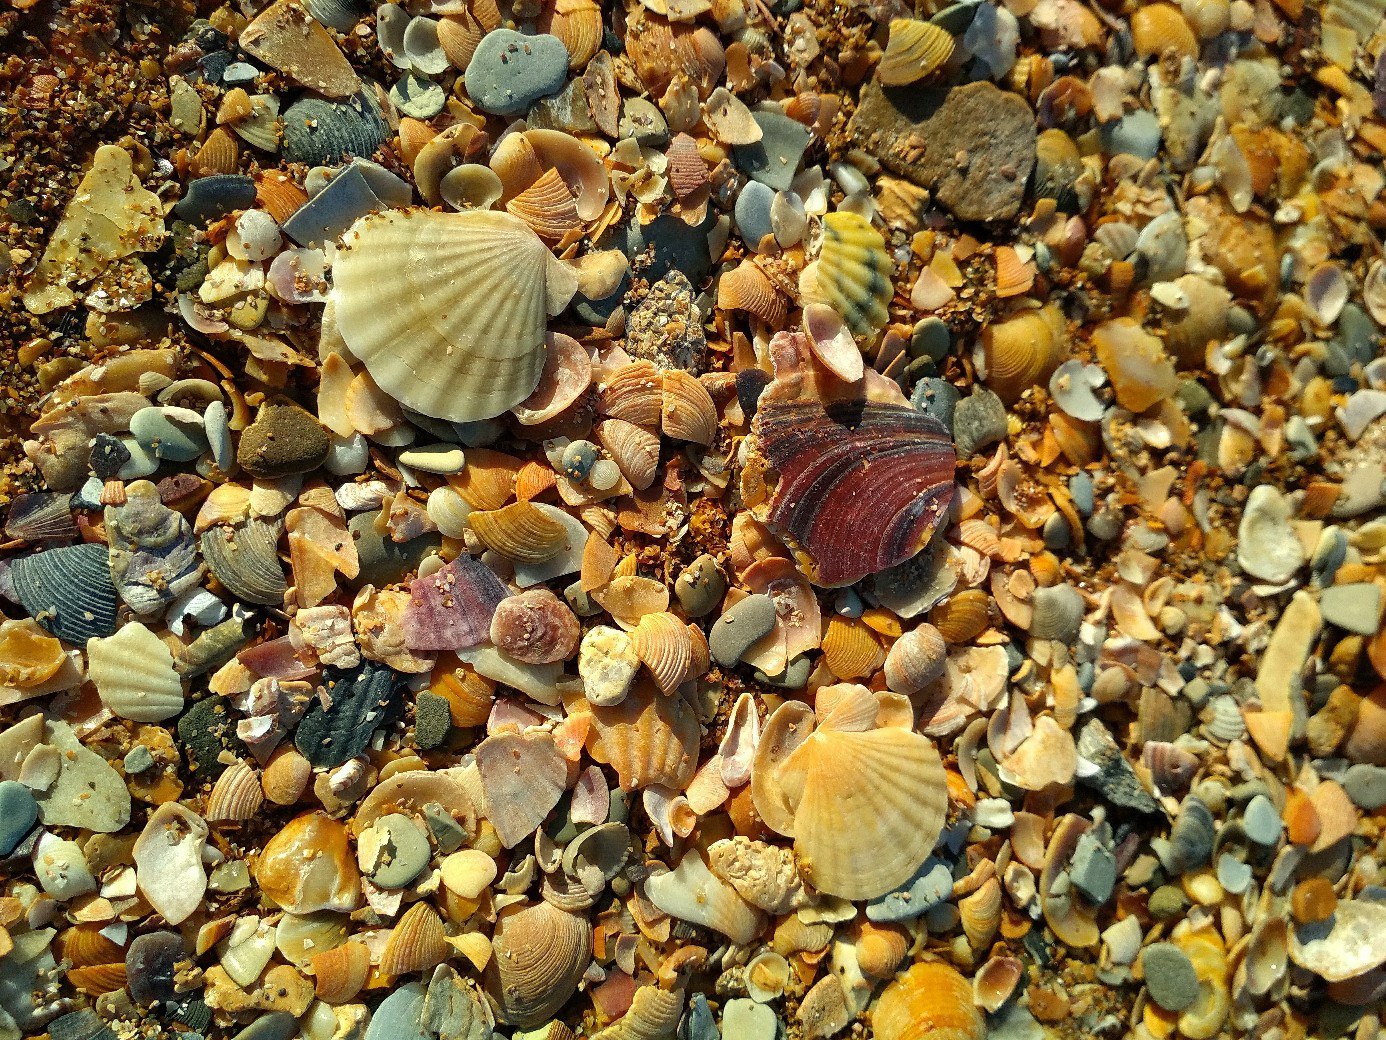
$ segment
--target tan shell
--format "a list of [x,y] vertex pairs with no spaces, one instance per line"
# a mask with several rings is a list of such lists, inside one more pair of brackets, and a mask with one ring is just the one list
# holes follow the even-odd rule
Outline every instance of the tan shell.
[[127,982],[127,971],[124,962],[118,962],[74,968],[67,972],[68,981],[80,992],[89,996],[98,996],[124,989]]
[[881,667],[885,658],[879,643],[869,627],[859,620],[835,614],[829,618],[822,640],[823,660],[835,677],[844,680],[868,677]]
[[884,662],[885,675],[888,688],[892,691],[910,696],[921,691],[943,675],[947,656],[947,644],[937,629],[930,624],[924,623],[900,636],[891,647]]
[[599,413],[607,417],[621,419],[646,429],[657,429],[660,424],[662,400],[662,384],[659,373],[650,362],[641,360],[622,366],[613,371],[601,387],[597,405]]
[[438,41],[451,66],[459,71],[465,72],[477,47],[487,32],[469,13],[462,12],[457,14],[445,16],[439,19],[437,27]]
[[891,977],[904,959],[910,947],[910,937],[899,925],[874,923],[864,920],[859,926],[855,945],[858,963],[864,973],[875,978],[882,979]]
[[683,682],[692,677],[693,647],[688,625],[672,613],[660,612],[643,616],[631,633],[636,652],[655,680],[661,691],[666,694],[674,693]]
[[959,901],[959,912],[965,935],[974,950],[982,950],[987,947],[1000,926],[1002,907],[1002,893],[1000,881],[993,875],[974,892]]
[[983,1040],[987,1032],[984,1018],[974,1005],[971,985],[958,971],[938,960],[917,963],[895,979],[882,993],[872,1015],[874,1034],[877,1040]]
[[707,27],[669,21],[642,8],[637,8],[628,21],[625,41],[628,54],[642,83],[654,98],[662,97],[677,75],[686,76],[697,89],[700,98],[706,99],[720,80],[726,64],[725,53],[715,34]]
[[292,805],[301,797],[312,777],[312,764],[292,746],[281,746],[269,761],[261,778],[262,790],[268,799],[278,805]]
[[509,559],[524,563],[539,564],[553,558],[566,544],[567,532],[564,526],[536,506],[528,502],[516,502],[496,510],[481,510],[472,512],[467,519],[471,528],[486,546]]
[[138,622],[129,622],[110,637],[89,639],[87,644],[89,676],[106,707],[119,717],[141,722],[158,722],[178,714],[184,706],[182,682],[175,669],[171,651],[150,629]]
[[526,223],[542,238],[555,241],[582,227],[584,223],[577,210],[575,196],[556,169],[551,169],[544,173],[532,184],[506,203],[506,210]]
[[660,440],[657,435],[624,419],[604,419],[593,428],[598,443],[609,453],[623,475],[636,490],[644,490],[650,487],[657,475],[660,452]]
[[75,967],[85,967],[123,960],[124,952],[120,946],[102,934],[98,927],[93,925],[78,925],[63,931],[58,939],[62,959],[68,961]]
[[775,286],[764,272],[751,260],[745,259],[735,268],[721,276],[718,282],[716,307],[722,310],[744,311],[751,314],[774,329],[782,328],[788,316],[789,301]]
[[986,385],[1007,404],[1014,403],[1028,389],[1044,385],[1063,359],[1066,352],[1064,321],[1057,305],[1051,304],[1041,309],[1024,311],[1003,321],[987,325],[983,331],[980,350]]
[[264,801],[264,794],[259,777],[254,770],[243,762],[237,762],[227,768],[218,779],[208,799],[205,819],[209,822],[240,822],[254,818],[262,808]]
[[951,646],[968,642],[985,631],[991,622],[991,600],[986,592],[976,589],[968,589],[955,595],[930,611],[929,619],[940,636]]
[[886,50],[877,68],[877,76],[886,86],[898,86],[912,83],[927,76],[948,61],[954,50],[953,36],[944,29],[932,23],[914,19],[898,18],[892,20]]
[[545,12],[540,18],[538,24],[539,30],[553,35],[563,42],[569,56],[569,68],[575,70],[583,68],[600,49],[603,35],[603,19],[601,7],[593,0],[553,0],[545,5]]
[[466,464],[462,472],[449,478],[449,484],[474,510],[497,510],[513,498],[517,475],[523,464],[519,459],[501,452],[484,448],[471,448],[466,451]]
[[307,194],[285,174],[279,171],[266,171],[256,178],[256,190],[257,204],[272,216],[282,226],[308,199]]
[[492,941],[494,954],[486,969],[484,981],[487,992],[497,1004],[498,1017],[505,1023],[523,1028],[534,1028],[553,1016],[574,993],[592,957],[592,927],[586,917],[561,910],[545,902],[530,904],[514,904],[499,912]]
[[1023,974],[1023,966],[1020,960],[1014,957],[997,956],[989,959],[978,971],[973,980],[973,997],[977,1006],[990,1013],[1000,1010],[1015,992]]
[[340,946],[317,953],[310,959],[315,982],[315,995],[328,1004],[343,1004],[351,1002],[361,990],[370,974],[371,962],[370,949],[363,942],[350,941]]
[[440,661],[433,671],[429,688],[431,692],[448,700],[452,724],[460,728],[468,728],[484,724],[490,714],[494,700],[496,686],[495,682],[480,675],[471,667],[455,660],[449,661],[446,657]]
[[664,372],[661,387],[661,425],[664,434],[674,439],[709,446],[716,439],[718,424],[717,408],[710,395],[697,378],[682,370]]
[[576,402],[587,390],[591,382],[591,362],[586,350],[578,341],[562,333],[549,332],[546,337],[546,360],[537,388],[528,398],[514,409],[513,413],[522,425],[536,425],[555,418]]
[[1033,287],[1035,276],[1035,269],[1030,265],[1022,261],[1014,248],[1007,246],[998,246],[995,251],[995,277],[996,295],[1000,298],[1008,298],[1021,295],[1027,292]]
[[684,1011],[685,995],[682,989],[666,990],[654,985],[645,985],[636,990],[629,1009],[617,1022],[595,1034],[592,1040],[649,1040],[660,1037],[673,1037]]
[[699,734],[697,719],[691,707],[680,696],[661,696],[650,682],[637,678],[624,699],[614,706],[590,706],[593,722],[587,746],[594,759],[615,769],[622,789],[628,791],[653,786],[663,786],[677,791],[684,789],[692,778],[697,765]]
[[286,75],[298,83],[330,98],[349,98],[361,89],[361,82],[329,31],[295,0],[276,0],[241,31],[238,42],[245,51]]
[[427,903],[421,902],[413,905],[402,917],[390,934],[381,955],[379,969],[382,974],[395,976],[428,970],[446,960],[452,950],[446,939],[443,923],[437,912]]
[[679,133],[671,142],[666,152],[667,165],[666,176],[677,199],[686,200],[707,188],[709,181],[707,164],[698,150],[697,142],[687,134]]
[[200,176],[215,174],[234,174],[239,170],[240,146],[237,137],[222,127],[218,127],[210,134],[190,160],[190,167]]

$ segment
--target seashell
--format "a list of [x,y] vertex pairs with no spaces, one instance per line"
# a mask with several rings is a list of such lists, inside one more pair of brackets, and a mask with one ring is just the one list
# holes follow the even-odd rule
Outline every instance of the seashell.
[[29,541],[64,540],[78,537],[79,532],[71,511],[71,496],[65,494],[43,493],[26,493],[15,496],[11,503],[4,524],[4,533],[9,538]]
[[433,135],[420,145],[411,165],[420,195],[431,205],[440,205],[444,200],[442,193],[442,181],[461,163],[465,165],[468,159],[475,158],[474,153],[486,139],[479,135],[479,127],[471,121],[460,121]]
[[348,913],[356,908],[361,893],[359,872],[346,827],[321,813],[307,813],[293,819],[267,841],[255,866],[254,877],[263,894],[289,912],[303,915],[325,910]]
[[75,654],[64,650],[61,641],[50,636],[34,621],[28,618],[14,621],[0,621],[0,687],[10,687],[0,697],[7,701],[27,699],[79,685],[82,677]]
[[[777,378],[760,394],[741,480],[741,494],[753,513],[789,546],[806,575],[817,586],[838,587],[902,563],[922,549],[952,502],[954,454],[948,435],[938,421],[905,405],[894,392],[868,379],[844,398],[842,384],[827,378],[793,378],[777,366]],[[768,471],[779,477],[771,490],[765,482]]]
[[833,307],[857,336],[869,338],[888,321],[887,306],[893,295],[892,275],[893,267],[883,238],[867,219],[850,210],[827,214],[823,219],[823,236],[821,252],[813,267],[812,293],[805,293],[805,302],[819,302]]
[[500,177],[504,189],[503,198],[509,201],[536,183],[549,171],[556,171],[574,198],[577,215],[584,221],[594,220],[602,214],[610,195],[610,179],[603,161],[591,147],[577,137],[562,131],[536,128],[505,137],[499,144],[491,160],[491,167]]
[[[576,281],[523,222],[511,216],[487,211],[442,213],[426,210],[392,210],[359,219],[344,238],[333,267],[333,300],[338,327],[352,354],[363,362],[377,384],[408,409],[459,423],[494,417],[522,402],[536,389],[543,367],[547,315],[561,312],[576,289]],[[394,286],[396,306],[379,307],[379,286]]]
[[67,973],[67,979],[78,991],[88,996],[96,997],[124,989],[128,981],[126,965],[122,962],[72,968]]
[[91,639],[87,644],[89,677],[96,687],[103,704],[119,717],[141,722],[157,722],[173,717],[183,710],[184,702],[182,682],[175,668],[172,653],[159,637],[139,622],[129,622],[111,637]]
[[312,96],[302,97],[282,113],[283,153],[290,160],[311,166],[338,165],[345,156],[368,158],[388,139],[389,131],[376,100],[367,89],[340,102]]
[[687,134],[679,133],[671,142],[666,152],[666,176],[676,198],[683,202],[705,191],[709,183],[707,163],[699,152],[697,142]]
[[974,892],[960,900],[958,904],[959,913],[964,932],[973,950],[983,950],[987,948],[999,928],[1002,914],[1002,893],[1000,881],[993,875]]
[[203,533],[200,540],[201,549],[210,571],[238,600],[259,605],[282,606],[288,588],[276,549],[282,529],[281,523],[252,518],[235,525],[216,525]]
[[583,226],[583,221],[577,212],[576,198],[556,169],[549,169],[532,184],[505,204],[507,211],[522,220],[542,238],[556,241]]
[[256,178],[256,201],[259,208],[263,209],[281,226],[309,200],[307,194],[284,173],[277,171],[266,171]]
[[69,644],[85,646],[89,639],[111,635],[115,631],[117,599],[111,576],[107,547],[99,544],[89,543],[52,549],[19,558],[10,563],[4,576],[8,596],[18,601],[29,615],[50,633]]
[[546,335],[546,357],[538,385],[532,394],[513,409],[513,414],[522,425],[538,425],[556,417],[565,411],[586,392],[591,382],[591,364],[587,353],[580,343],[567,335],[551,332]]
[[584,694],[590,703],[599,706],[612,706],[623,700],[641,663],[632,637],[619,629],[598,625],[589,630],[582,640],[577,669],[584,685]]
[[432,674],[429,690],[448,701],[453,725],[460,728],[469,728],[484,724],[491,712],[495,695],[495,683],[479,674],[472,668],[454,660],[444,658],[439,661]]
[[821,642],[824,663],[837,678],[844,680],[868,677],[881,667],[885,658],[878,641],[868,626],[858,620],[833,615],[829,620]]
[[461,553],[456,559],[429,575],[411,582],[409,603],[404,612],[402,622],[406,629],[405,640],[410,649],[432,653],[468,649],[486,641],[490,633],[495,610],[508,594],[507,588],[485,563]]
[[636,10],[628,20],[625,39],[626,50],[641,82],[654,98],[662,97],[676,77],[685,77],[697,88],[699,97],[706,100],[720,80],[726,64],[726,55],[716,36],[708,27],[669,21],[642,8]]
[[958,971],[940,961],[923,961],[913,965],[883,990],[871,1016],[874,1035],[878,1040],[983,1040],[987,1032],[984,1018],[973,1004],[972,986]]
[[612,706],[591,705],[592,724],[587,743],[589,752],[598,763],[611,765],[616,771],[622,790],[631,791],[651,786],[661,786],[680,792],[691,781],[697,766],[699,729],[693,709],[679,696],[662,696],[648,683],[638,679],[620,703]]
[[438,41],[451,66],[458,71],[465,72],[477,47],[487,32],[469,12],[464,10],[456,14],[445,15],[439,19],[437,27]]
[[164,608],[175,599],[197,585],[204,571],[191,526],[182,515],[163,505],[157,487],[148,481],[134,481],[126,486],[125,504],[105,508],[105,523],[109,545],[110,576],[121,598],[138,614],[151,614]]
[[428,970],[445,961],[454,950],[447,941],[443,923],[437,912],[426,902],[417,902],[406,911],[390,934],[381,953],[378,971],[383,975],[396,976]]
[[660,455],[660,440],[658,436],[639,426],[621,419],[604,419],[593,428],[598,443],[611,455],[626,480],[637,490],[644,490],[650,487],[657,475]]
[[943,676],[948,646],[939,631],[930,624],[922,624],[902,635],[892,645],[883,665],[888,689],[912,697]]
[[1239,977],[1244,977],[1247,990],[1255,996],[1262,996],[1268,993],[1285,975],[1289,966],[1289,926],[1284,918],[1267,915],[1257,922],[1249,938],[1244,960],[1239,970]]
[[1136,413],[1142,412],[1172,395],[1177,388],[1177,379],[1173,364],[1165,354],[1160,340],[1127,316],[1107,321],[1096,327],[1091,334],[1097,360],[1107,373],[1121,407]]
[[201,818],[177,802],[170,801],[162,804],[154,811],[133,846],[131,854],[136,871],[139,889],[151,906],[171,925],[177,925],[193,914],[200,906],[207,887],[207,877],[202,857],[209,831]]
[[1013,404],[1030,388],[1044,385],[1063,359],[1066,351],[1064,319],[1057,305],[1050,304],[1040,309],[1023,311],[1004,321],[989,324],[984,328],[979,353],[981,374],[989,388],[1008,404]]
[[121,960],[125,954],[122,948],[93,925],[79,925],[62,931],[58,939],[61,959],[68,961],[75,967],[87,967],[100,964],[110,964]]
[[555,1015],[575,992],[592,957],[592,927],[586,917],[558,909],[546,902],[512,904],[499,912],[492,940],[493,955],[484,972],[485,989],[495,1003],[499,1020],[520,1028],[534,1028]]
[[551,34],[563,42],[569,56],[569,69],[576,70],[584,68],[600,49],[603,37],[603,16],[601,8],[594,0],[554,0],[546,5],[537,23],[538,32]]
[[641,360],[616,368],[605,380],[601,387],[597,405],[598,412],[604,416],[623,420],[647,429],[659,429],[663,394],[660,374],[651,362]]
[[511,560],[534,564],[541,564],[555,557],[566,544],[567,532],[563,525],[533,503],[517,502],[495,510],[476,510],[469,515],[468,521],[472,530],[488,548]]
[[[762,737],[752,775],[752,794],[758,811],[769,827],[793,839],[801,873],[818,890],[849,899],[875,899],[907,882],[931,852],[941,830],[947,805],[946,780],[938,753],[926,736],[895,727],[861,731],[839,728],[842,723],[825,722],[814,732],[802,709],[790,702],[775,711]],[[821,702],[827,690],[875,701],[863,687],[837,686],[818,691]],[[838,823],[847,817],[857,822],[851,834],[844,837]]]
[[764,916],[740,897],[736,890],[712,873],[697,850],[691,848],[682,857],[674,870],[652,876],[645,883],[645,895],[658,908],[671,916],[721,933],[737,944],[749,944],[764,927]]
[[915,19],[895,18],[890,23],[887,47],[877,67],[877,76],[886,86],[900,86],[916,82],[943,66],[951,58],[954,48],[954,40],[951,33],[935,24]]
[[788,315],[789,301],[775,286],[762,270],[751,259],[745,259],[736,267],[722,275],[718,281],[716,306],[722,310],[746,311],[773,329],[783,327]]
[[1197,367],[1204,363],[1206,349],[1210,343],[1222,339],[1227,332],[1227,316],[1233,295],[1224,288],[1197,274],[1184,274],[1170,283],[1178,289],[1184,306],[1166,310],[1164,321],[1164,341],[1183,367]]
[[655,985],[645,985],[635,990],[629,1009],[618,1021],[594,1034],[592,1040],[660,1040],[674,1037],[684,1012],[685,992],[679,988],[668,990]]
[[238,40],[239,47],[297,83],[327,97],[337,99],[350,97],[361,89],[361,82],[329,31],[302,7],[291,0],[276,0],[241,30]]
[[277,805],[292,805],[301,797],[312,777],[312,765],[296,748],[286,745],[277,749],[266,766],[261,777],[261,785],[266,797]]
[[742,898],[755,907],[775,915],[786,913],[802,898],[803,888],[792,852],[788,849],[751,839],[743,835],[717,841],[707,849],[710,870],[732,886]]
[[359,941],[349,941],[337,947],[319,952],[313,955],[310,961],[315,982],[315,996],[326,1003],[335,1005],[351,1003],[365,985],[371,971],[371,955],[369,947]]
[[778,953],[767,949],[757,954],[746,966],[746,982],[749,995],[759,1003],[768,1003],[782,996],[791,978],[791,969],[787,960]]
[[646,614],[631,632],[630,636],[637,654],[652,675],[661,691],[670,695],[684,682],[693,677],[693,645],[688,625],[676,616],[666,612]]
[[661,387],[661,426],[664,434],[674,439],[709,446],[716,440],[718,425],[717,409],[710,395],[697,378],[680,369],[663,372]]
[[503,187],[497,175],[488,167],[474,163],[466,163],[449,170],[438,182],[438,194],[447,205],[456,210],[475,209],[485,210],[491,208],[503,196]]
[[504,848],[512,848],[534,833],[563,795],[567,778],[567,766],[551,735],[541,732],[525,734],[507,732],[492,735],[478,745],[475,753],[480,780],[486,803],[486,812]]
[[265,798],[259,775],[245,763],[237,762],[225,770],[218,779],[208,799],[205,819],[209,822],[239,822],[252,819],[261,811]]
[[521,662],[532,664],[549,664],[569,659],[576,651],[581,633],[579,621],[565,601],[546,588],[536,588],[509,597],[498,604],[490,624],[490,637],[493,644]]
[[1036,139],[1036,156],[1033,177],[1034,191],[1037,198],[1054,199],[1060,211],[1072,213],[1081,207],[1076,185],[1085,170],[1078,147],[1071,137],[1062,129],[1050,128],[1041,132]]
[[1023,964],[1016,957],[996,956],[988,959],[973,978],[973,1003],[992,1015],[1000,1010],[1014,995],[1023,974]]
[[592,600],[611,614],[619,624],[628,629],[633,628],[645,614],[667,610],[669,603],[669,590],[662,582],[636,575],[618,575],[605,586],[590,593]]
[[857,925],[854,945],[858,965],[864,974],[877,979],[886,979],[893,976],[909,951],[910,938],[901,926],[889,924],[879,924],[866,920]]
[[929,617],[935,629],[946,643],[953,645],[969,642],[982,633],[991,623],[991,599],[987,593],[979,589],[967,589],[931,609]]

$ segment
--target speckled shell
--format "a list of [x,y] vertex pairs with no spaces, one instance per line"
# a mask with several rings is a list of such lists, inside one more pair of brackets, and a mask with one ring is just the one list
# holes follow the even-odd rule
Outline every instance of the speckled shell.
[[849,210],[826,215],[823,219],[823,236],[821,253],[814,266],[814,299],[809,301],[826,303],[837,311],[856,335],[870,337],[889,320],[887,306],[893,295],[892,275],[893,267],[882,236],[864,217]]
[[877,74],[882,83],[888,86],[897,86],[912,83],[928,75],[949,60],[954,50],[954,39],[946,29],[929,22],[913,19],[898,18],[891,21],[887,47],[877,69]]
[[984,368],[986,385],[1006,403],[1014,403],[1028,389],[1043,385],[1062,361],[1066,351],[1064,321],[1061,313],[1056,305],[1051,304],[1041,309],[1023,311],[1003,321],[988,325],[983,331],[980,350]]
[[504,600],[497,606],[490,625],[491,642],[517,660],[530,664],[549,664],[566,660],[576,651],[581,632],[578,620],[565,601],[548,589],[543,587],[527,590]]
[[427,970],[443,962],[452,951],[452,947],[447,943],[443,923],[437,912],[426,902],[418,902],[406,911],[390,934],[382,952],[379,967],[380,973],[394,976]]
[[642,83],[654,98],[662,97],[675,76],[681,74],[687,76],[697,88],[701,98],[706,99],[720,80],[726,64],[725,53],[715,34],[707,27],[669,21],[642,8],[636,8],[628,20],[625,41],[627,52]]
[[158,637],[141,623],[131,622],[108,638],[91,640],[87,643],[89,675],[106,707],[119,717],[141,722],[158,722],[178,714],[184,706],[182,683],[175,669],[172,653]]
[[972,987],[959,972],[941,961],[926,961],[914,965],[900,975],[882,992],[871,1019],[876,1040],[982,1040],[986,1035],[985,1019],[973,1004]]
[[236,762],[225,770],[218,779],[208,799],[206,812],[204,818],[209,822],[241,822],[254,818],[264,804],[265,797],[260,778],[252,768],[241,762]]
[[696,769],[699,740],[698,722],[692,709],[680,696],[662,696],[650,682],[638,679],[621,703],[608,707],[590,706],[593,722],[587,748],[597,762],[611,765],[616,770],[622,790],[630,791],[656,785],[678,790],[685,789]]
[[[510,215],[478,210],[450,214],[423,210],[392,210],[359,219],[345,237],[333,267],[333,297],[339,331],[354,356],[363,362],[378,385],[405,406],[431,416],[462,422],[494,417],[524,401],[537,387],[544,360],[546,315],[560,312],[576,290],[576,279],[522,221]],[[392,301],[382,307],[382,292]]]
[[552,34],[562,41],[569,54],[569,68],[575,70],[583,68],[600,49],[603,35],[603,17],[601,7],[593,0],[553,0],[544,5],[544,12],[537,23],[540,32]]
[[281,530],[281,525],[251,518],[238,525],[217,525],[203,532],[200,541],[201,550],[211,572],[236,598],[244,602],[268,606],[282,606],[287,585],[276,550]]
[[511,905],[499,913],[492,942],[494,954],[487,966],[484,980],[487,992],[497,1004],[498,1016],[505,1023],[523,1028],[534,1028],[553,1016],[574,993],[591,959],[592,926],[586,917],[561,910],[545,902]]
[[661,400],[661,426],[664,434],[676,440],[686,441],[707,446],[712,444],[716,437],[718,425],[717,409],[710,395],[697,378],[682,370],[674,370],[663,373]]

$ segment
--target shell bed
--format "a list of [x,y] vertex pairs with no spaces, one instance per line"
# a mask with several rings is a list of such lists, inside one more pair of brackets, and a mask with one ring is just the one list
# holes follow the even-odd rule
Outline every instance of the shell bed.
[[0,526],[0,1040],[1381,1040],[1386,968],[1386,0],[270,0],[10,0],[0,11]]

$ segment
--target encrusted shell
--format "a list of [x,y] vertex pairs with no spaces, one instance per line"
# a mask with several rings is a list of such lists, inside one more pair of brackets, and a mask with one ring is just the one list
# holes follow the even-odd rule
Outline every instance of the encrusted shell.
[[676,76],[685,76],[694,84],[700,97],[706,99],[720,80],[726,64],[726,56],[715,34],[707,27],[669,21],[642,8],[637,8],[627,22],[625,45],[641,81],[653,97],[662,97]]
[[805,286],[805,301],[825,303],[836,310],[856,335],[869,338],[888,321],[888,306],[894,291],[892,282],[893,266],[882,236],[864,217],[850,210],[827,214],[823,219],[823,236],[821,253],[812,267],[812,286]]
[[203,555],[213,575],[238,599],[244,602],[268,606],[281,606],[288,587],[276,550],[281,530],[281,524],[252,518],[239,524],[213,526],[202,534],[200,544]]
[[882,993],[872,1014],[873,1034],[880,1040],[982,1040],[986,1035],[985,1019],[973,1004],[972,987],[958,971],[939,960],[916,963],[895,979]]
[[546,587],[525,591],[501,601],[492,617],[490,632],[492,643],[519,661],[531,664],[551,664],[568,659],[576,651],[581,633],[579,621],[566,603]]
[[587,747],[596,761],[610,765],[616,770],[622,790],[629,791],[656,785],[682,791],[692,778],[697,765],[699,730],[696,714],[681,696],[661,696],[648,682],[638,679],[621,703],[611,706],[591,706],[592,724]]
[[890,648],[884,663],[887,686],[892,691],[910,696],[919,692],[944,674],[947,652],[946,642],[936,628],[928,624],[922,624],[901,635]]
[[[476,210],[453,214],[424,210],[390,210],[358,220],[344,238],[333,267],[333,298],[338,328],[353,355],[363,362],[377,384],[402,404],[424,414],[455,421],[472,421],[496,416],[525,400],[536,389],[543,366],[547,315],[561,312],[577,288],[575,278],[521,220],[505,214]],[[381,306],[381,285],[391,286],[391,306]]]
[[514,904],[499,912],[491,945],[494,951],[485,973],[485,988],[497,1005],[499,1018],[505,1023],[523,1028],[534,1028],[553,1016],[571,998],[591,960],[592,926],[585,916],[561,910],[546,902]]
[[155,634],[139,622],[131,622],[108,638],[90,640],[87,644],[89,675],[105,705],[119,717],[141,722],[158,722],[172,717],[182,711],[184,704],[182,682],[175,668],[171,651]]
[[674,917],[717,931],[739,944],[750,943],[760,931],[764,923],[763,915],[744,900],[734,889],[711,872],[697,849],[689,849],[673,870],[655,875],[646,881],[646,894],[655,906]]
[[898,86],[912,83],[928,75],[948,61],[954,49],[954,39],[948,31],[932,23],[915,19],[897,18],[891,21],[887,46],[876,72],[882,83],[888,86]]
[[1057,305],[1049,304],[1043,308],[1023,311],[1003,321],[988,324],[982,334],[980,352],[982,374],[987,386],[1006,403],[1014,403],[1026,390],[1043,385],[1062,361],[1065,350],[1065,334],[1063,318]]
[[695,376],[680,370],[673,370],[663,373],[661,388],[661,425],[664,434],[674,439],[710,446],[716,438],[718,423],[716,406],[707,390]]
[[252,819],[258,814],[264,803],[264,793],[259,775],[244,762],[236,762],[225,770],[218,779],[208,799],[205,817],[208,822],[240,822]]
[[452,948],[447,942],[442,920],[432,906],[425,902],[418,902],[408,909],[392,931],[381,954],[379,969],[382,974],[395,976],[427,970],[443,962],[452,953]]

